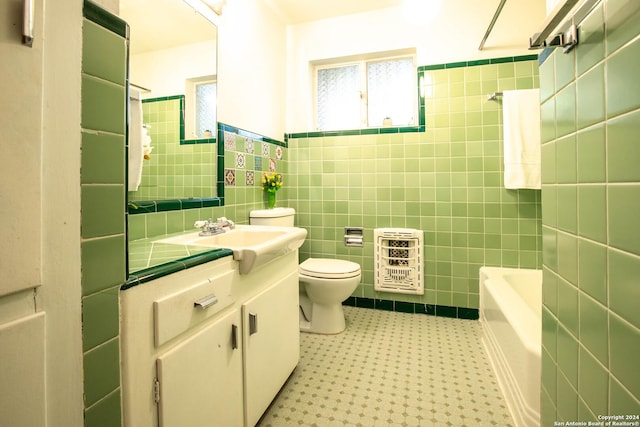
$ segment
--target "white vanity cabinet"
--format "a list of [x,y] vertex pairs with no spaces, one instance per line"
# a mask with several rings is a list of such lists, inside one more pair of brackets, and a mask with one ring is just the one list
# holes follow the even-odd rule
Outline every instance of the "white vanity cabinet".
[[236,308],[217,317],[201,331],[181,342],[157,358],[157,367],[158,419],[160,427],[209,426],[243,426],[242,357],[239,340],[240,314]]
[[278,281],[246,301],[241,307],[244,321],[243,346],[245,354],[244,380],[245,398],[245,410],[247,426],[254,426],[267,408],[299,361],[299,328],[298,275],[297,270]]
[[237,261],[227,257],[143,283],[121,292],[121,329],[123,425],[127,427],[149,426],[170,427],[215,427],[254,426],[267,408],[299,361],[297,251],[278,258],[246,275],[239,273]]

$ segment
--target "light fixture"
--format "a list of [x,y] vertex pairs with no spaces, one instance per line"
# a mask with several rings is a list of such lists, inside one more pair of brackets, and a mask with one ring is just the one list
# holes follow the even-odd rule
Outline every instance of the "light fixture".
[[182,0],[191,7],[198,13],[214,24],[218,25],[218,18],[222,13],[223,6],[226,4],[226,0]]

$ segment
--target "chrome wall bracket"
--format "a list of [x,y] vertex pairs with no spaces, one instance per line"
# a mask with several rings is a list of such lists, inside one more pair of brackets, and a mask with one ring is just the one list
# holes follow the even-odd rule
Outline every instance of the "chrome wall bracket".
[[530,38],[530,49],[534,49],[552,47],[562,47],[565,54],[570,51],[578,44],[578,31],[576,25],[572,25],[565,31],[557,34],[548,42],[545,40],[541,40],[539,45],[534,45],[534,40],[539,37],[539,33]]

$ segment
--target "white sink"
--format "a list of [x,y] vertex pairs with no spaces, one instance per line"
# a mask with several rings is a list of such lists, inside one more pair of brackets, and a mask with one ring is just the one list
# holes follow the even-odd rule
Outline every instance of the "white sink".
[[253,269],[283,255],[296,250],[303,244],[307,233],[305,229],[294,227],[281,227],[250,225],[236,225],[234,229],[220,234],[209,236],[200,236],[199,232],[195,232],[158,240],[154,243],[159,243],[217,248],[227,248],[232,250],[234,259],[239,262],[239,270],[241,274],[247,274]]

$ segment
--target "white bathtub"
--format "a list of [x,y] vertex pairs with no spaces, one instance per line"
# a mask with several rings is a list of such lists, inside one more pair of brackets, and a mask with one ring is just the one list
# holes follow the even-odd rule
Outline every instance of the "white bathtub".
[[480,320],[483,332],[483,344],[488,355],[516,426],[540,426],[541,337],[542,281],[542,270],[483,267],[480,270]]

